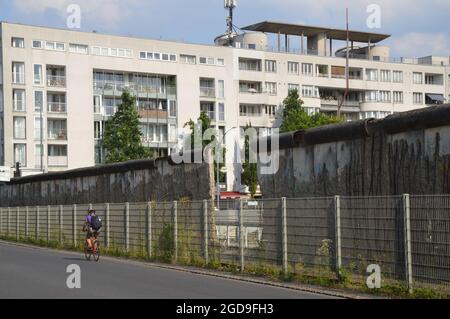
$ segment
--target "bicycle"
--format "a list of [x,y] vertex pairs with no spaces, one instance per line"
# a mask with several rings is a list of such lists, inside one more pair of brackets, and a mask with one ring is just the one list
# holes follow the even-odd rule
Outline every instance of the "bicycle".
[[94,261],[98,262],[100,258],[100,243],[96,237],[97,236],[95,236],[90,237],[90,238],[92,242],[92,248],[89,246],[88,239],[85,240],[84,247],[84,252],[86,260],[90,261],[93,256],[94,260]]

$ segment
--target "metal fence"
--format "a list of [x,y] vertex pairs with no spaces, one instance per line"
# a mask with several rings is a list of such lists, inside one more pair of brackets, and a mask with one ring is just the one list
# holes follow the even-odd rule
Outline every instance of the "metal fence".
[[383,282],[399,282],[410,288],[425,287],[450,292],[450,196],[416,196],[404,195],[377,197],[339,197],[248,200],[229,200],[220,202],[221,210],[216,210],[212,201],[151,202],[147,203],[117,203],[7,208],[0,208],[0,236],[11,239],[61,243],[79,247],[83,244],[85,235],[82,231],[84,216],[89,208],[95,209],[103,220],[104,224],[100,238],[103,248],[111,251],[124,252],[149,258],[173,262],[196,264],[213,262],[220,265],[232,265],[241,270],[268,271],[305,276],[319,276],[338,280],[343,269],[355,280],[366,281],[368,265],[377,265],[381,268]]

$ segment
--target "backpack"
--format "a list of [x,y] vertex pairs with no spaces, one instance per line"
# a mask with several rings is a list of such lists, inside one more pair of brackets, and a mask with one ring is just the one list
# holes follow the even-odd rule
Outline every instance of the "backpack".
[[93,229],[97,231],[101,229],[102,227],[102,219],[98,216],[96,215],[92,217],[91,225]]

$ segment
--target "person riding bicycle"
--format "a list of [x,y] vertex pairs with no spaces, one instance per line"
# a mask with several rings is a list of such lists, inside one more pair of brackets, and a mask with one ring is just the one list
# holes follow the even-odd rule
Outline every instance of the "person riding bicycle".
[[87,232],[86,236],[86,240],[90,249],[94,248],[93,247],[93,241],[97,239],[100,232],[100,228],[102,227],[101,223],[101,219],[96,215],[96,211],[91,209],[88,213],[85,218],[85,224],[82,230]]

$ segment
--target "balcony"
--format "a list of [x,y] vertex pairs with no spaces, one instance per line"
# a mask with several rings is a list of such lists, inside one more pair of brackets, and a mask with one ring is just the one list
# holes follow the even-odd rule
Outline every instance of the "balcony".
[[50,75],[48,75],[47,78],[47,86],[50,87],[65,88],[66,86],[66,76]]
[[[329,98],[331,99],[322,98],[321,100],[321,104],[322,106],[331,107],[336,107],[336,109],[339,105],[339,101],[336,99]],[[342,106],[345,107],[359,108],[361,104],[359,101],[355,101],[349,100],[350,101],[345,101]]]
[[67,113],[67,110],[66,103],[56,102],[48,102],[48,112],[51,113],[56,113],[63,114]]
[[215,88],[213,87],[200,87],[200,97],[211,98],[215,98],[216,96]]
[[139,108],[138,113],[141,118],[161,119],[166,119],[168,118],[168,114],[167,110],[151,109],[140,109]]
[[66,156],[49,156],[48,159],[48,166],[53,167],[67,167],[68,165],[68,157]]
[[51,140],[60,140],[62,141],[67,140],[67,130],[65,129],[60,129],[62,130],[54,131],[49,131],[48,134],[48,139]]

